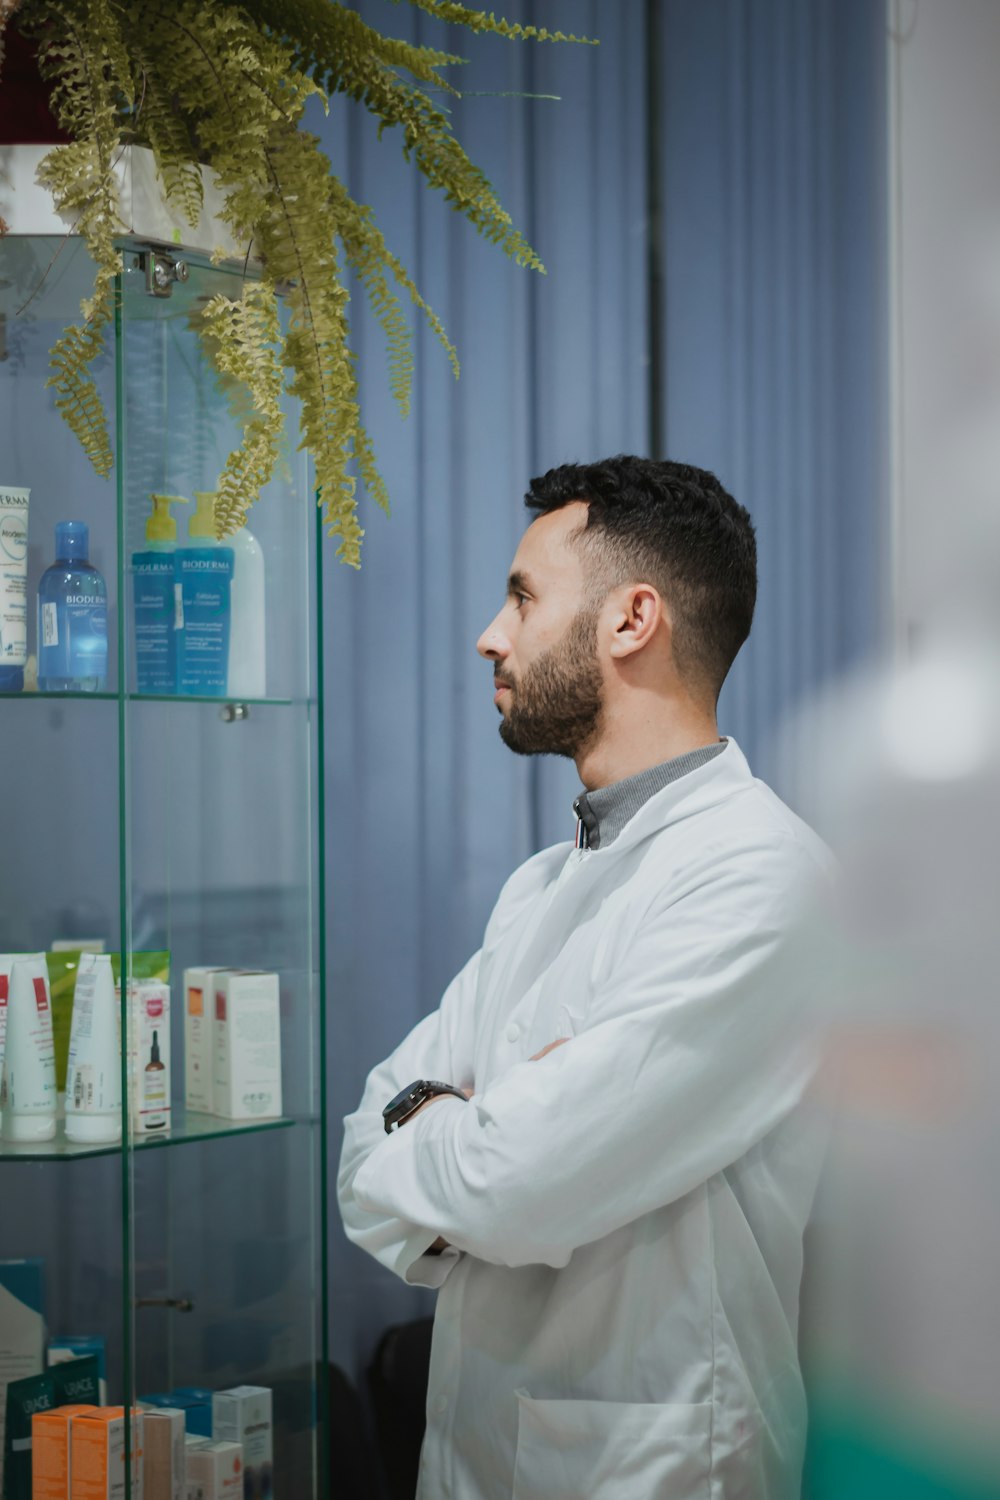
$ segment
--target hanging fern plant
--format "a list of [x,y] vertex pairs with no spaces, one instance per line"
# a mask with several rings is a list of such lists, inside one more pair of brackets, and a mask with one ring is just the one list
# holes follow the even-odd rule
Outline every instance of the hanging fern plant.
[[[365,106],[385,129],[401,131],[403,153],[454,208],[518,264],[543,271],[539,258],[512,223],[483,173],[470,161],[429,91],[458,94],[442,72],[462,58],[385,36],[334,0],[0,0],[0,45],[5,20],[34,40],[57,120],[70,141],[49,151],[39,171],[62,213],[71,215],[96,265],[93,293],[81,306],[81,322],[66,330],[51,351],[57,405],[100,474],[109,474],[113,461],[106,419],[90,370],[112,315],[115,277],[121,269],[115,157],[124,142],[149,146],[169,202],[194,226],[202,210],[201,163],[207,163],[224,195],[223,219],[237,240],[252,246],[264,270],[236,302],[217,296],[205,308],[200,322],[205,344],[222,377],[243,381],[251,398],[242,444],[228,459],[218,482],[219,533],[237,530],[277,463],[282,380],[302,404],[302,445],[310,451],[328,530],[340,538],[338,556],[357,567],[363,533],[357,518],[356,472],[375,501],[388,509],[388,499],[360,414],[343,270],[350,266],[362,283],[388,342],[390,390],[404,415],[409,408],[414,362],[403,298],[421,310],[458,374],[457,352],[400,261],[389,250],[369,208],[354,202],[302,120],[308,99],[344,93]],[[512,39],[585,40],[514,23],[449,0],[407,0],[438,20]],[[277,288],[282,287],[287,309],[284,333],[279,330]]]

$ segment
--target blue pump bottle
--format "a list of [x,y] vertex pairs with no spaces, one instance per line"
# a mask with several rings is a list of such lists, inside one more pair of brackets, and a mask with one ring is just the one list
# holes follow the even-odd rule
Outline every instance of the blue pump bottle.
[[107,592],[101,573],[88,560],[89,533],[86,523],[68,520],[55,527],[56,560],[41,577],[38,593],[38,687],[43,692],[99,692],[106,686],[108,655]]

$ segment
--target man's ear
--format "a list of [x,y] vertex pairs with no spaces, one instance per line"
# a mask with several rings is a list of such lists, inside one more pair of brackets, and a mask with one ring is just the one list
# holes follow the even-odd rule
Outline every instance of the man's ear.
[[621,659],[630,656],[648,645],[664,626],[669,636],[671,624],[669,615],[661,595],[652,585],[639,583],[628,586],[619,591],[614,599],[611,626],[610,654],[615,658]]

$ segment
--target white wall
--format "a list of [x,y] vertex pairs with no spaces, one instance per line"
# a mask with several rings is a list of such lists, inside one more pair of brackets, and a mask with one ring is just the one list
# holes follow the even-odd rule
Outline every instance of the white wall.
[[996,509],[994,475],[1000,474],[1000,100],[1000,5],[994,0],[886,0],[889,30],[892,335],[893,487],[895,519],[895,624],[901,645],[925,626],[944,590],[972,580],[984,542],[995,544],[999,535],[982,511]]

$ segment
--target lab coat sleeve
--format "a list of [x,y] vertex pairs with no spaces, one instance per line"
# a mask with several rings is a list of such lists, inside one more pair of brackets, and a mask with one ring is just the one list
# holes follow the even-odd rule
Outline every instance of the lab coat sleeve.
[[460,1254],[454,1248],[433,1256],[426,1253],[437,1237],[437,1232],[409,1220],[405,1213],[361,1205],[355,1190],[357,1175],[368,1158],[387,1137],[381,1111],[394,1095],[418,1078],[432,1078],[464,1087],[472,1085],[472,1016],[480,957],[477,953],[449,986],[437,1011],[424,1018],[388,1059],[369,1073],[359,1108],[345,1119],[345,1131],[338,1176],[338,1198],[347,1237],[408,1282],[431,1287],[441,1286]]
[[353,1185],[357,1199],[372,1214],[397,1215],[481,1259],[503,1265],[566,1265],[573,1251],[685,1195],[743,1156],[799,1102],[813,1071],[812,981],[802,939],[801,910],[817,870],[793,840],[770,838],[727,853],[678,899],[655,901],[595,992],[581,1032],[540,1061],[519,1063],[469,1104],[436,1102],[369,1154]]

